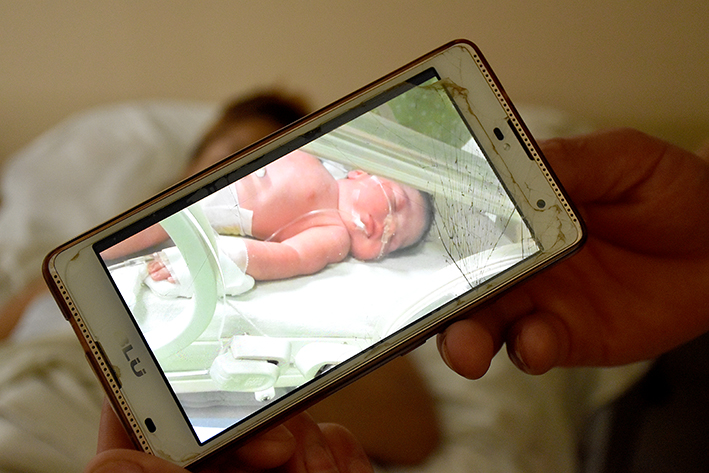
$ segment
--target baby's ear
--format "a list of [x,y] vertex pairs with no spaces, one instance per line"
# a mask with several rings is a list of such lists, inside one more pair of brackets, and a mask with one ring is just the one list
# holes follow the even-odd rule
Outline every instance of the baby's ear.
[[369,176],[367,175],[369,174],[362,170],[351,170],[353,171],[349,171],[347,175],[348,179],[356,179],[362,176]]

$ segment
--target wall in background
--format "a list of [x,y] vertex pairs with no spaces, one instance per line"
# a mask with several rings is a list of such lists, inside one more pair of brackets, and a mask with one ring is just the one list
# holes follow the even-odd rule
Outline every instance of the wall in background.
[[69,114],[97,105],[144,98],[170,98],[217,101],[264,86],[277,86],[306,96],[314,107],[323,106],[449,40],[460,37],[471,39],[481,47],[514,102],[543,104],[565,110],[603,126],[629,125],[659,135],[688,147],[698,146],[709,134],[709,1],[695,0],[671,2],[655,0],[626,0],[518,2],[514,0],[444,1],[318,0],[281,1],[185,0],[121,1],[0,0],[0,161]]

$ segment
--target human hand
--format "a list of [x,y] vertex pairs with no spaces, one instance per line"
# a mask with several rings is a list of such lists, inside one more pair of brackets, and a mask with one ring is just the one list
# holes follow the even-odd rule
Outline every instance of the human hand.
[[147,265],[147,270],[149,275],[154,281],[158,281],[167,280],[168,282],[175,283],[175,279],[172,275],[167,267],[164,262],[158,259],[150,261]]
[[450,367],[465,377],[478,378],[485,373],[494,354],[506,343],[509,355],[521,370],[535,374],[543,373],[555,366],[611,366],[655,357],[709,330],[709,163],[693,154],[636,131],[618,130],[567,139],[554,139],[539,145],[587,225],[588,240],[580,252],[513,289],[493,303],[450,326],[438,339],[441,354]]
[[[222,451],[199,466],[199,471],[255,472],[268,470],[287,473],[342,472],[363,473],[372,471],[369,461],[360,445],[347,430],[336,424],[316,424],[307,413],[301,413],[275,428],[255,438],[241,448]],[[188,473],[185,469],[160,458],[134,450],[131,442],[119,421],[105,401],[99,430],[98,453],[85,469],[85,473],[133,472],[154,473]]]

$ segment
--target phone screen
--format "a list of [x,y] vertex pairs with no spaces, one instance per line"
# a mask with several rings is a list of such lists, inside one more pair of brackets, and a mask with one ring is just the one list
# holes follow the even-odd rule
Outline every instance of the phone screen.
[[317,129],[221,178],[183,200],[95,245],[113,282],[158,363],[198,441],[203,444],[343,362],[364,351],[538,252],[541,248],[449,94],[445,84],[432,69],[325,124]]

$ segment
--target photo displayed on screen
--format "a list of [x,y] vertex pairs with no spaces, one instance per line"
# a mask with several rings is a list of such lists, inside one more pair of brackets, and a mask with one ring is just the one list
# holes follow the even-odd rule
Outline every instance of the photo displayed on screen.
[[443,86],[435,76],[362,113],[338,127],[101,253],[112,279],[158,361],[199,441],[204,442],[335,366],[537,252],[538,245]]

